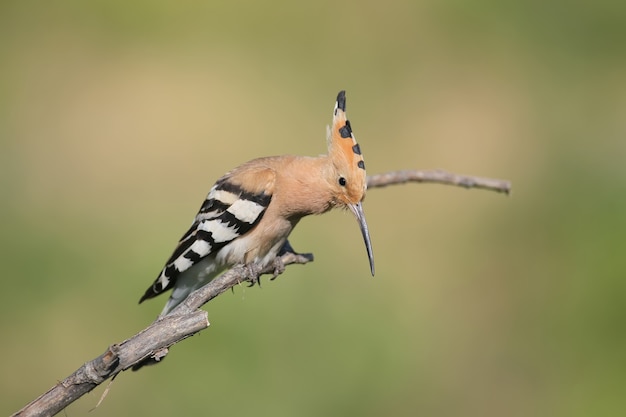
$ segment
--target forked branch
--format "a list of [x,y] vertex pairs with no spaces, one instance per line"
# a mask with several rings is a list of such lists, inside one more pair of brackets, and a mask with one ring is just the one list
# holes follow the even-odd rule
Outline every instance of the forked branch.
[[[159,318],[148,327],[129,339],[111,346],[100,356],[84,364],[72,374],[17,412],[12,416],[50,416],[55,415],[83,395],[89,392],[108,379],[113,378],[121,372],[130,368],[138,368],[149,362],[157,362],[167,354],[169,347],[209,326],[206,312],[198,308],[227,290],[246,281],[256,282],[261,275],[274,273],[274,267],[269,267],[263,270],[242,266],[233,268],[193,293],[170,314]],[[489,190],[509,194],[511,190],[510,182],[501,180],[457,175],[438,170],[418,171],[412,170],[383,173],[368,177],[368,188],[374,188],[409,182],[436,183]],[[287,244],[284,251],[278,256],[283,265],[304,264],[313,260],[313,254],[295,254]]]

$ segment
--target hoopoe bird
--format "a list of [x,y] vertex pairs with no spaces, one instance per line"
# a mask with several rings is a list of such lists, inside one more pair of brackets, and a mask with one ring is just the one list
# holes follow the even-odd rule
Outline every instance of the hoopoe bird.
[[337,97],[333,112],[332,128],[327,128],[328,154],[315,157],[286,155],[254,159],[228,172],[217,181],[202,204],[190,228],[183,236],[159,275],[138,302],[152,298],[172,288],[173,290],[160,316],[168,314],[192,292],[206,284],[232,266],[255,264],[263,268],[271,265],[293,229],[304,216],[324,213],[334,208],[348,208],[358,221],[367,251],[372,277],[374,273],[374,261],[368,228],[362,206],[367,187],[365,166],[362,154],[345,114],[346,102],[345,91],[340,91]]

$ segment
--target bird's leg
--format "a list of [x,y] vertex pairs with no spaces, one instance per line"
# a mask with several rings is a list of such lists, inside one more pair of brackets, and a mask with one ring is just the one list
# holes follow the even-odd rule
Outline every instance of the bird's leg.
[[287,239],[284,244],[273,261],[273,265],[272,278],[269,280],[273,280],[285,271],[285,266],[284,262],[282,258],[285,254],[290,253],[297,254]]
[[282,257],[284,254],[289,253],[298,254],[292,247],[289,241],[287,239],[279,251],[277,255],[277,257]]
[[276,256],[273,261],[273,265],[272,278],[269,279],[273,281],[276,277],[284,272],[286,268],[281,256]]

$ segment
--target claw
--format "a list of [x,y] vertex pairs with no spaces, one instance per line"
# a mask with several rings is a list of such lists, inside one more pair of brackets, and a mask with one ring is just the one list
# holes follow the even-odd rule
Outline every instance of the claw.
[[261,285],[260,276],[262,269],[260,265],[253,263],[254,264],[245,265],[244,268],[246,278],[250,283],[249,288],[256,284]]
[[284,263],[282,259],[282,257],[278,256],[274,259],[273,264],[274,269],[272,273],[273,277],[269,279],[272,281],[277,277],[284,272],[286,268]]

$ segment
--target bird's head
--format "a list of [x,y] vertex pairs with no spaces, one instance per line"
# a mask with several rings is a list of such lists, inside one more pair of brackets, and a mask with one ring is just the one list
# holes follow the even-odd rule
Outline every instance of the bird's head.
[[350,209],[357,219],[363,236],[367,251],[372,275],[374,275],[374,262],[369,233],[361,202],[364,199],[367,187],[365,165],[360,148],[354,137],[350,123],[345,114],[346,102],[345,91],[339,91],[333,112],[333,124],[328,130],[328,155],[332,166],[329,180],[334,200],[334,204],[338,207],[344,207]]

